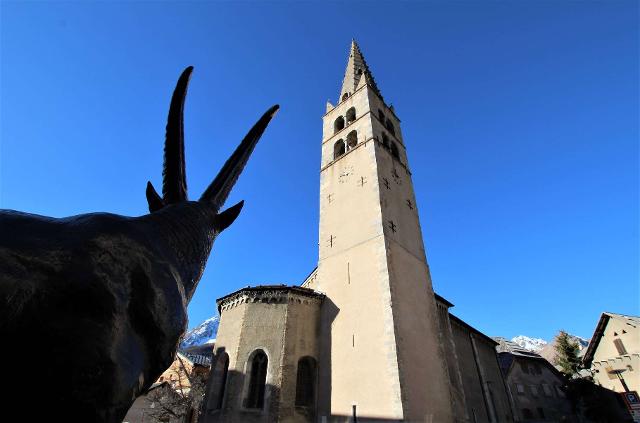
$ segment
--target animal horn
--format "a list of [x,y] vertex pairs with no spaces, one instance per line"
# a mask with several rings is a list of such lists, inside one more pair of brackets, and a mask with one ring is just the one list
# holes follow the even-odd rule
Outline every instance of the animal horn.
[[187,200],[187,190],[185,166],[184,147],[183,116],[184,103],[190,77],[193,70],[193,66],[189,66],[182,72],[172,96],[166,129],[166,134],[164,150],[163,179],[163,203],[166,205],[181,202]]
[[263,114],[263,115],[247,134],[231,156],[226,162],[216,177],[202,195],[199,201],[203,202],[210,203],[216,212],[221,208],[247,162],[258,141],[269,123],[279,109],[279,105],[274,105]]

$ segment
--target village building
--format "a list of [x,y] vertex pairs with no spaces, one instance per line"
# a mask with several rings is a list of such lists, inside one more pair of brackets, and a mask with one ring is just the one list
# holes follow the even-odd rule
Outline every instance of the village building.
[[[145,394],[138,397],[125,416],[123,423],[154,423],[160,421],[166,421],[170,423],[196,423],[198,415],[199,404],[194,404],[189,395],[192,388],[192,381],[200,386],[195,388],[202,390],[202,385],[206,384],[210,371],[210,362],[208,357],[190,354],[189,355],[178,352],[175,359],[169,368],[165,370],[158,379]],[[162,419],[163,415],[161,411],[164,406],[167,420]],[[184,415],[177,415],[179,411],[184,411]]]
[[600,318],[582,360],[583,367],[590,373],[594,381],[600,388],[600,396],[610,415],[616,417],[616,421],[640,421],[640,374],[639,370],[640,362],[640,317],[604,312]]
[[583,358],[583,366],[591,371],[594,381],[599,385],[616,392],[640,391],[640,317],[623,315],[609,312],[603,312],[597,325],[590,343]]
[[211,372],[201,422],[439,422],[514,422],[513,406],[497,360],[496,342],[448,312],[452,304],[434,293],[424,247],[407,151],[398,116],[383,96],[357,44],[352,41],[346,70],[337,104],[326,103],[321,146],[320,185],[319,259],[317,266],[300,286],[270,285],[244,288],[216,300],[220,318]]
[[566,379],[548,360],[533,352],[522,348],[516,344],[501,338],[496,338],[498,342],[497,348],[500,366],[514,402],[515,413],[519,421],[544,422],[572,422],[577,421],[572,405],[564,390]]

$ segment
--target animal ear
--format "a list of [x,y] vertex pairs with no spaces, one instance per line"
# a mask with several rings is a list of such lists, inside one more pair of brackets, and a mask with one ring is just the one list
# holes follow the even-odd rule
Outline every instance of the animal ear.
[[150,181],[148,181],[146,189],[146,196],[150,213],[152,213],[163,208],[165,205],[162,199],[156,191]]
[[245,201],[241,201],[233,206],[227,209],[221,213],[217,214],[216,218],[216,222],[215,226],[218,231],[221,232],[232,224],[236,219],[239,215]]

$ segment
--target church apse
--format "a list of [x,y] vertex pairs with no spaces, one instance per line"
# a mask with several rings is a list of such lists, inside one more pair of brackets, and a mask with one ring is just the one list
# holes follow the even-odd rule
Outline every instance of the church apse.
[[318,332],[320,306],[324,299],[324,295],[303,287],[278,285],[245,288],[219,299],[220,324],[215,346],[211,378],[207,390],[203,422],[314,422],[316,417],[318,357],[319,353]]

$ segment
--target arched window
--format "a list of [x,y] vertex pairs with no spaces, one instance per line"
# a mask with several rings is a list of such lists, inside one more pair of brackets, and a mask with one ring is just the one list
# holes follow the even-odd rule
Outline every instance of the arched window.
[[212,374],[213,380],[212,393],[216,401],[215,405],[215,409],[221,409],[222,407],[227,380],[229,363],[229,358],[226,352],[222,352],[218,357]]
[[385,120],[385,116],[382,110],[380,108],[378,111],[378,118],[384,125]]
[[357,131],[353,130],[355,131],[351,131],[347,136],[347,150],[351,150],[353,148],[357,145]]
[[349,96],[349,93],[345,93],[342,97],[342,101],[346,100]]
[[395,143],[391,141],[390,146],[392,156],[399,160],[399,152],[397,147]]
[[386,119],[386,123],[385,126],[390,133],[394,135],[395,135],[395,130],[394,126],[390,120],[388,119]]
[[298,361],[297,376],[295,406],[311,407],[314,405],[315,399],[316,371],[316,359],[307,356],[302,358]]
[[388,149],[390,148],[389,144],[389,140],[386,134],[384,133],[382,133],[382,139],[383,147],[387,148]]
[[347,125],[351,124],[356,118],[356,112],[355,107],[352,107],[346,111],[346,117]]
[[343,139],[339,139],[334,145],[334,160],[345,154],[345,144]]
[[256,350],[252,355],[252,357],[249,362],[249,383],[246,400],[245,401],[245,408],[255,408],[259,409],[263,408],[265,392],[267,368],[268,360],[266,354],[261,350]]
[[341,116],[334,121],[334,133],[336,133],[341,130],[345,127],[345,121],[343,117]]

